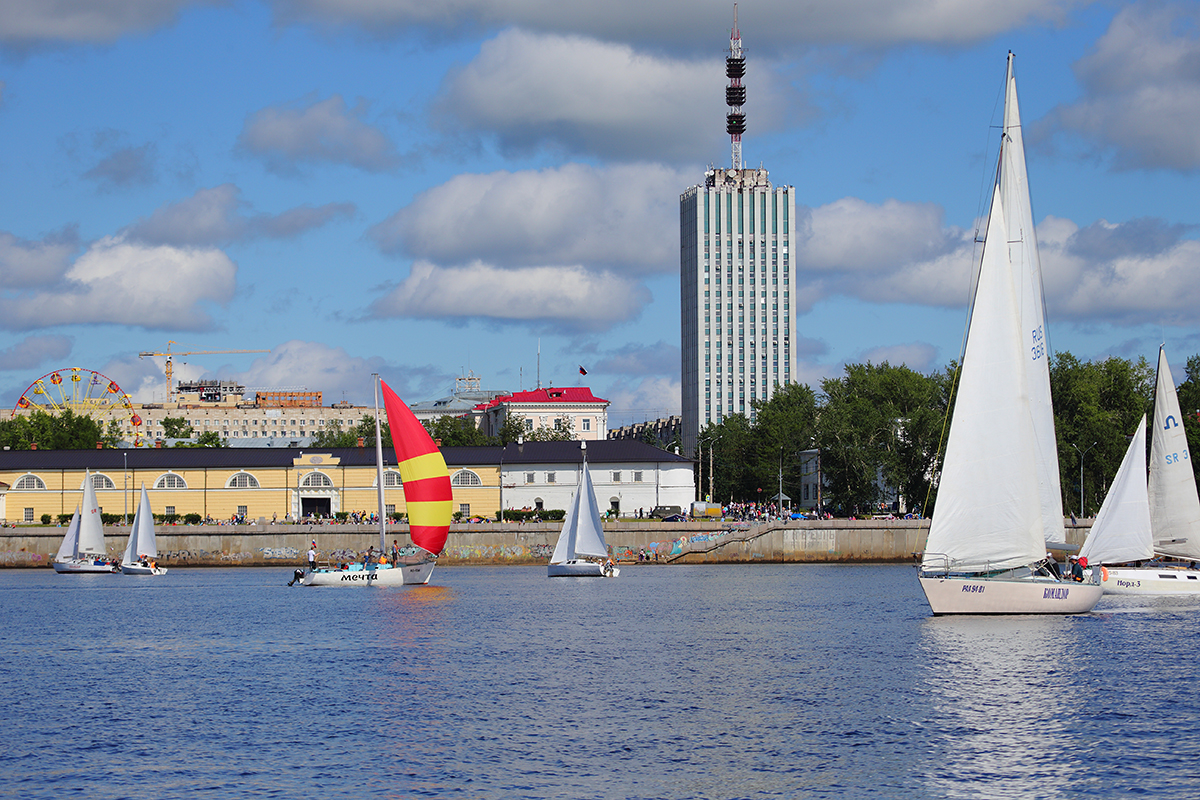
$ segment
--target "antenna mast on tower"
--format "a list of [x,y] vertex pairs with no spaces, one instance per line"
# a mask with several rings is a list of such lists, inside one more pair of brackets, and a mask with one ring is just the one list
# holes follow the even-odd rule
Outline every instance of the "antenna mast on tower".
[[731,33],[730,46],[726,69],[730,82],[726,90],[726,103],[731,108],[727,116],[727,131],[731,136],[732,166],[734,170],[742,170],[741,137],[746,129],[745,114],[741,111],[746,99],[746,90],[741,81],[745,73],[745,60],[743,56],[737,18],[737,4],[734,3],[734,21]]

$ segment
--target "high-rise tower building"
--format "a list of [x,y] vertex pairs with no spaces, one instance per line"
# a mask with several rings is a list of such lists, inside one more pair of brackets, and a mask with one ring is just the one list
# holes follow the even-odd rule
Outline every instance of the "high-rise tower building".
[[753,401],[770,399],[778,386],[793,381],[796,371],[795,352],[791,345],[795,267],[789,251],[794,238],[795,203],[793,186],[771,186],[766,168],[745,169],[741,158],[741,135],[746,130],[744,73],[745,69],[735,4],[727,70],[727,128],[733,148],[730,169],[708,168],[703,183],[690,187],[680,197],[681,253],[682,442],[685,454],[693,455],[700,431],[730,415],[742,413],[754,421]]

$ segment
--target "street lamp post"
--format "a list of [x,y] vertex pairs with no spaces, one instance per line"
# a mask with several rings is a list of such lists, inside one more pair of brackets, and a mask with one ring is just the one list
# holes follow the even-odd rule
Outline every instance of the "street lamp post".
[[1077,445],[1073,444],[1071,445],[1080,455],[1080,517],[1084,517],[1084,457],[1098,443],[1094,441],[1092,445],[1081,451]]

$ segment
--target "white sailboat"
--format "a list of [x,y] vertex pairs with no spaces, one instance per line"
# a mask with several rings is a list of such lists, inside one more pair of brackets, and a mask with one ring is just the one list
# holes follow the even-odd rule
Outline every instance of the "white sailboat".
[[[1148,486],[1146,481],[1144,420],[1120,468],[1113,485],[1081,551],[1101,574],[1101,584],[1106,594],[1141,595],[1200,594],[1200,571],[1169,563],[1155,563],[1135,567],[1106,565],[1145,561],[1158,556],[1175,561],[1200,562],[1200,503],[1177,395],[1164,348],[1160,346]],[[1104,515],[1111,500],[1131,509],[1125,516],[1111,519]]]
[[1052,413],[1049,404],[1049,383],[1040,276],[1024,160],[1012,54],[1008,55],[1004,132],[961,372],[939,490],[919,580],[934,614],[1079,613],[1090,611],[1102,594],[1098,584],[1060,581],[1045,565],[1046,541],[1065,541]]
[[[452,490],[444,459],[426,430],[399,397],[376,375],[375,406],[378,512],[380,532],[379,558],[367,562],[317,568],[297,573],[299,584],[306,586],[391,586],[427,584],[446,541],[451,518]],[[410,536],[414,544],[426,552],[426,556],[412,562],[392,564],[383,559],[387,546],[382,440],[379,412],[379,396],[381,388],[403,485],[410,523]]]
[[121,562],[121,573],[129,575],[165,575],[168,568],[157,566],[158,557],[153,516],[144,482],[141,488],[141,496],[132,527],[128,543]]
[[602,521],[586,457],[586,442],[580,442],[584,456],[579,485],[567,514],[548,567],[548,577],[617,577],[620,569],[611,561],[603,536]]
[[92,479],[89,471],[85,473],[83,489],[83,504],[76,511],[63,542],[53,562],[53,568],[59,574],[111,573],[119,571],[107,556],[104,538],[102,521]]

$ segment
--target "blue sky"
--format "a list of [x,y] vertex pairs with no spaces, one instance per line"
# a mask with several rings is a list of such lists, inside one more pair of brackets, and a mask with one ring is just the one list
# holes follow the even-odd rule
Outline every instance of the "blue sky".
[[[5,0],[0,14],[0,403],[11,407],[34,378],[73,365],[102,372],[144,403],[163,399],[162,359],[138,359],[140,351],[262,349],[270,353],[176,357],[176,377],[237,379],[252,387],[307,387],[334,401],[370,402],[370,373],[379,371],[410,402],[442,397],[468,369],[498,390],[584,383],[611,402],[610,425],[679,413],[678,197],[710,164],[727,165],[723,62],[733,15],[730,2],[566,4],[537,0],[466,0],[452,4],[388,0],[55,0]],[[877,0],[751,1],[738,4],[749,88],[743,158],[797,189],[800,379],[814,385],[849,362],[884,359],[929,372],[958,357],[976,229],[994,167],[1006,52],[1015,52],[1033,203],[1042,248],[1051,346],[1086,359],[1148,356],[1165,340],[1178,380],[1186,357],[1200,351],[1200,3],[1112,3]]]

